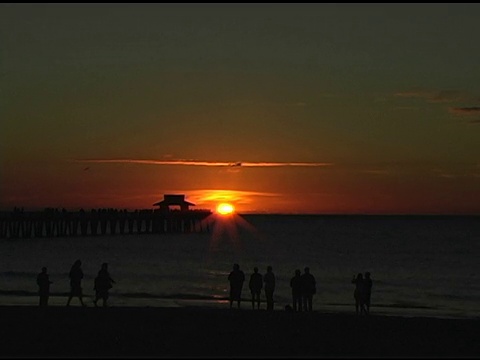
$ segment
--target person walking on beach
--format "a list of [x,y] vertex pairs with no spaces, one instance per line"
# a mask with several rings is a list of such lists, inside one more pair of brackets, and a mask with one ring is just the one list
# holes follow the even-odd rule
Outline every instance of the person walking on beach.
[[258,267],[254,267],[254,273],[250,275],[249,287],[252,297],[252,308],[254,311],[255,307],[255,301],[257,301],[257,309],[260,309],[260,298],[261,290],[263,286],[263,282],[262,275],[258,273]]
[[362,273],[358,273],[356,277],[354,275],[351,283],[355,284],[355,288],[354,295],[355,303],[356,315],[360,315],[365,313],[365,284]]
[[73,297],[78,297],[82,306],[86,306],[83,301],[82,296],[82,291],[81,282],[84,276],[83,272],[81,268],[81,260],[76,260],[74,264],[73,264],[69,273],[70,281],[70,287],[71,289],[66,306],[69,306],[71,301]]
[[42,267],[42,271],[38,274],[37,279],[37,283],[39,287],[39,305],[40,307],[44,307],[48,306],[48,302],[50,290],[50,286],[53,282],[49,281],[49,276],[47,272],[47,268],[46,267]]
[[301,312],[302,310],[302,282],[301,273],[300,269],[296,269],[298,270],[295,270],[295,275],[292,279],[291,277],[290,286],[292,290],[293,311],[296,312]]
[[313,311],[313,296],[316,292],[316,281],[314,277],[310,272],[310,268],[305,266],[304,272],[301,276],[301,285],[302,289],[303,307],[304,311],[309,311],[309,312]]
[[103,263],[100,271],[99,271],[94,283],[94,289],[96,292],[94,302],[95,307],[97,307],[97,301],[101,298],[103,301],[103,307],[107,307],[107,302],[109,295],[109,291],[113,286],[115,282],[110,276],[108,269],[108,263]]
[[236,299],[238,308],[240,308],[241,300],[241,294],[243,285],[245,278],[244,272],[240,270],[240,266],[237,264],[233,264],[233,271],[231,271],[228,277],[230,284],[230,308],[232,308],[234,302]]
[[370,272],[366,272],[365,275],[364,283],[365,287],[365,303],[366,309],[365,307],[366,313],[366,315],[369,315],[370,310],[371,290],[372,292],[373,281],[372,281]]
[[267,311],[273,311],[274,309],[274,301],[273,296],[275,288],[275,276],[272,270],[273,270],[272,266],[268,266],[267,269],[267,273],[264,275],[265,293],[267,305]]

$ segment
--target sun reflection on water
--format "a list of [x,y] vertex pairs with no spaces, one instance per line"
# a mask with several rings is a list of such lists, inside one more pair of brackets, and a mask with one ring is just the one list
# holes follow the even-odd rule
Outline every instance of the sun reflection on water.
[[213,213],[203,220],[202,227],[208,227],[211,232],[210,244],[209,249],[211,253],[217,251],[219,245],[224,242],[230,243],[233,247],[235,251],[240,251],[242,247],[240,232],[245,230],[252,234],[258,235],[258,230],[246,220],[238,213],[232,212],[226,216],[220,213]]

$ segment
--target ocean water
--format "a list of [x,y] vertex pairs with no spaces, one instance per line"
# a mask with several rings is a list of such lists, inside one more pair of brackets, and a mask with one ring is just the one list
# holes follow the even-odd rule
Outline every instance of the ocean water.
[[[52,282],[49,305],[65,306],[69,289],[68,272],[75,259],[81,259],[85,277],[83,281],[84,301],[92,307],[93,280],[103,262],[108,262],[112,278],[116,281],[109,302],[113,306],[197,306],[228,307],[229,286],[227,277],[234,263],[238,263],[246,276],[242,297],[242,309],[251,309],[248,279],[255,265],[264,273],[270,264],[276,277],[275,309],[281,310],[291,302],[289,282],[295,270],[309,266],[317,282],[317,293],[314,297],[314,310],[328,312],[354,312],[354,306],[352,277],[359,272],[371,271],[373,282],[371,313],[412,316],[459,317],[475,318],[480,316],[480,217],[442,216],[333,216],[311,215],[237,215],[229,217],[210,216],[208,220],[212,225],[210,233],[154,234],[16,239],[0,239],[0,305],[34,305],[38,303],[36,277],[42,266],[47,266]],[[73,299],[72,306],[79,306],[78,299]]]

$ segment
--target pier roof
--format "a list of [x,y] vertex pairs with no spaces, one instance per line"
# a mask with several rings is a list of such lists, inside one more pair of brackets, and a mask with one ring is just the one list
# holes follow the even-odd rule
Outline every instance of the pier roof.
[[164,200],[158,202],[153,204],[155,206],[168,206],[173,205],[186,206],[184,205],[190,206],[194,206],[196,205],[192,203],[185,200],[185,195],[170,194],[166,194],[165,196],[164,194]]

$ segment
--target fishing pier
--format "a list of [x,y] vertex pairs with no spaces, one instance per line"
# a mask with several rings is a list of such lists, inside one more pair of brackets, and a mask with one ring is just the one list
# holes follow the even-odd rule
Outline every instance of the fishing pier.
[[[164,201],[154,204],[160,207],[156,209],[147,209],[131,211],[114,209],[93,209],[89,211],[80,210],[73,212],[51,208],[47,208],[42,211],[28,212],[16,208],[11,212],[0,212],[0,238],[25,238],[93,236],[140,234],[187,233],[197,233],[210,232],[210,226],[206,218],[213,213],[209,210],[192,210],[188,207],[195,204],[185,202],[182,195],[165,195]],[[179,206],[181,209],[172,209],[171,206]]]

